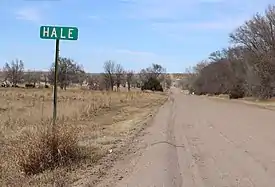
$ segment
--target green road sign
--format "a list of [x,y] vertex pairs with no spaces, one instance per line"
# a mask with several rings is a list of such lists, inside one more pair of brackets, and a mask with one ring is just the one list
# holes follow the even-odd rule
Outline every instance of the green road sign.
[[78,38],[78,28],[74,27],[67,27],[49,26],[41,26],[40,29],[40,38],[43,39],[52,39],[57,40],[55,39],[64,40],[77,40]]

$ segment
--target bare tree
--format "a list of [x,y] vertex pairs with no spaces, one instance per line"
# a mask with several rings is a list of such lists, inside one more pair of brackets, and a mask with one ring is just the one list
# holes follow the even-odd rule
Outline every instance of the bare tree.
[[[180,86],[184,89],[186,89],[190,91],[190,92],[194,92],[196,82],[195,82],[199,77],[201,73],[202,70],[209,65],[209,62],[205,60],[198,62],[194,67],[190,67],[185,70],[186,72],[186,79],[180,81]],[[214,52],[213,54],[212,52],[210,56],[213,56]],[[214,61],[214,58],[213,59]]]
[[116,64],[115,69],[115,82],[117,87],[117,91],[119,91],[120,86],[123,81],[124,77],[123,78],[124,74],[124,70],[121,64]]
[[75,64],[74,69],[74,74],[73,72],[74,76],[72,78],[72,83],[77,84],[79,84],[81,86],[83,85],[84,81],[86,81],[88,77],[87,76],[85,70],[84,72],[84,67],[81,65]]
[[[67,86],[68,86],[71,84],[78,84],[82,85],[84,80],[86,79],[86,74],[82,66],[78,64],[73,60],[69,58],[60,57],[58,61],[59,65],[58,72],[58,83],[61,89],[62,89],[66,90]],[[52,64],[52,66],[50,70],[49,77],[48,77],[51,84],[53,84],[54,80],[54,64]]]
[[142,82],[148,81],[149,78],[158,79],[160,82],[164,80],[164,73],[166,72],[165,67],[164,69],[161,65],[157,64],[152,64],[152,66],[145,69],[142,69],[139,74],[140,76],[140,78]]
[[140,84],[141,84],[147,81],[147,79],[148,81],[151,75],[149,72],[148,73],[146,69],[141,69],[141,71],[139,73],[139,78],[138,76],[139,80],[138,79],[139,83]]
[[115,82],[114,78],[115,70],[115,66],[116,68],[115,62],[114,62],[110,60],[104,63],[104,81],[106,84],[106,89],[111,89],[113,91],[114,84]]
[[164,79],[165,74],[164,76],[164,74],[166,71],[167,70],[160,65],[158,64],[152,64],[152,66],[153,67],[149,68],[149,71],[153,74],[151,75],[155,78],[157,78],[161,81],[165,80]]
[[24,75],[24,81],[28,83],[29,84],[31,84],[32,80],[32,73],[29,69]]
[[166,70],[161,65],[157,64],[152,64],[152,66],[145,69],[142,69],[139,74],[139,77],[142,85],[141,88],[143,90],[152,90],[163,91],[163,87],[161,86],[161,82],[163,82],[165,78],[165,74]]
[[168,89],[170,89],[172,85],[172,80],[170,76],[167,76],[164,81],[165,81],[165,87]]
[[264,15],[256,14],[252,19],[247,21],[233,32],[230,35],[231,40],[235,46],[211,53],[208,59],[207,63],[198,64],[190,74],[191,80],[189,83],[190,88],[199,94],[209,93],[214,94],[227,93],[234,98],[242,97],[246,95],[249,96],[255,96],[264,99],[270,98],[274,95],[275,81],[275,31],[275,6],[269,6],[266,10]]
[[251,52],[251,56],[254,58],[252,67],[258,77],[260,82],[259,89],[259,97],[264,98],[268,98],[272,96],[272,92],[274,88],[273,81],[274,83],[275,63],[275,32],[274,28],[275,24],[275,6],[269,6],[264,15],[256,14],[251,20],[247,21],[233,33],[230,35],[232,42],[238,45],[244,46]]
[[[209,59],[213,62],[215,62],[219,60],[226,59],[226,49],[221,50],[223,51],[216,51],[211,53],[209,57]],[[208,64],[207,61],[203,61],[200,63],[201,67],[204,67]],[[199,67],[198,65],[197,67]]]
[[100,88],[100,79],[102,79],[101,75],[92,75],[88,77],[88,83],[89,89],[95,90],[99,90]]
[[24,73],[24,64],[22,60],[15,59],[17,60],[10,62],[12,63],[6,63],[3,69],[3,70],[5,74],[5,79],[8,80],[15,86],[22,81]]
[[29,84],[33,84],[35,88],[36,84],[40,81],[40,73],[38,72],[28,70],[25,74],[24,77],[24,81],[28,83]]
[[46,86],[48,82],[48,77],[49,77],[48,73],[42,73],[42,80],[45,84]]
[[193,67],[193,73],[195,74],[199,74],[202,70],[204,68],[209,64],[209,62],[205,60],[204,60],[202,61],[201,61]]
[[130,91],[131,87],[132,82],[133,84],[133,80],[134,72],[132,71],[128,71],[126,74],[126,78],[128,91]]

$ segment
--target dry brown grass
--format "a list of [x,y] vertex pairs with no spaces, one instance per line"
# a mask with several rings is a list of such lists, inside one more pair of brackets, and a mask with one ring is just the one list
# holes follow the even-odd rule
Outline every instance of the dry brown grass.
[[[54,182],[56,186],[67,186],[74,181],[81,177],[81,173],[87,173],[87,169],[95,166],[98,161],[103,157],[110,154],[110,150],[118,150],[121,145],[126,144],[127,138],[137,133],[142,127],[141,121],[152,114],[167,98],[166,94],[154,93],[130,92],[100,92],[75,89],[65,91],[59,90],[58,101],[57,139],[54,139],[51,133],[52,99],[52,93],[51,89],[22,89],[2,88],[0,91],[0,186],[51,186]],[[56,158],[52,158],[52,147],[54,144],[58,149],[58,154]]]
[[[230,100],[232,102],[237,102],[246,104],[262,108],[273,110],[275,110],[275,99],[274,97],[270,99],[264,100],[259,100],[258,98],[252,97],[243,97],[245,98],[235,99]],[[216,99],[229,100],[229,96],[230,95],[225,94],[221,94],[217,96],[206,95],[212,98]]]

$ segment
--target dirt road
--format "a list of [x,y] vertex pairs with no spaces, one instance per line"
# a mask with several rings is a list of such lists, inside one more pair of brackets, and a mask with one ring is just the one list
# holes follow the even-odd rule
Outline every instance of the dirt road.
[[115,186],[120,187],[216,187],[275,187],[275,112],[239,103],[211,99],[204,97],[185,95],[174,89],[169,102],[161,108],[154,120],[152,126],[147,129],[147,135],[143,137],[143,142],[146,147],[139,156],[129,159],[128,172],[128,176],[124,176]]

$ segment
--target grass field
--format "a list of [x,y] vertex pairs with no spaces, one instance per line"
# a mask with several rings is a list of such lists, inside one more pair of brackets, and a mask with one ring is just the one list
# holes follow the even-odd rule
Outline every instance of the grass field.
[[[52,108],[52,89],[33,89],[1,88],[0,94],[0,186],[52,186],[53,182],[57,186],[67,186],[82,178],[81,173],[88,173],[91,168],[94,168],[101,159],[107,155],[119,153],[121,147],[129,143],[129,139],[135,136],[144,126],[143,121],[153,115],[157,108],[165,102],[167,98],[166,94],[157,93],[131,92],[106,92],[83,90],[77,89],[64,91],[58,90],[58,114],[56,134],[56,139],[53,138],[51,132],[52,128],[51,124]],[[57,157],[53,158],[51,153],[53,144],[58,148]],[[101,171],[90,175],[103,175]]]
[[[232,99],[231,101],[244,103],[247,104],[263,108],[273,110],[275,110],[275,99],[274,97],[270,99],[264,100],[260,100],[256,98],[252,97],[243,97],[245,98],[236,99]],[[209,97],[217,99],[228,100],[229,100],[229,95],[225,94],[221,94],[217,96],[213,96],[209,95]]]

